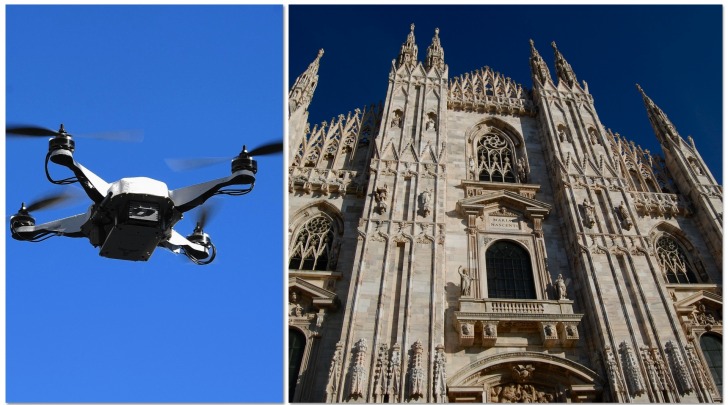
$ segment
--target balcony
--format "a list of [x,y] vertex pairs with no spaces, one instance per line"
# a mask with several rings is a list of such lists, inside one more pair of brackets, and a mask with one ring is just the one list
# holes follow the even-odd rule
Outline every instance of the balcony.
[[527,300],[505,299],[480,299],[460,298],[460,310],[455,312],[454,326],[458,333],[461,347],[469,347],[475,345],[480,345],[487,348],[495,346],[499,339],[499,335],[518,336],[527,337],[538,333],[542,345],[547,348],[558,346],[566,348],[572,347],[579,339],[578,325],[584,314],[574,314],[572,300]]

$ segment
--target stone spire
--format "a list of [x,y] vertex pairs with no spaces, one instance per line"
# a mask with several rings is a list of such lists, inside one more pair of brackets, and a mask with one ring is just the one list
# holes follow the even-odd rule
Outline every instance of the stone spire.
[[445,66],[444,59],[444,51],[441,45],[439,35],[439,28],[435,28],[435,34],[430,45],[427,50],[426,64],[425,66],[426,70],[430,70],[433,66],[440,70],[444,70]]
[[531,55],[530,60],[532,76],[534,80],[534,84],[539,82],[542,86],[548,82],[552,81],[549,70],[547,65],[539,53],[536,49],[534,45],[534,41],[530,38]]
[[556,43],[552,42],[551,44],[554,50],[555,56],[555,64],[558,78],[560,82],[563,81],[568,87],[579,86],[578,81],[574,72],[570,65],[556,47]]
[[410,26],[411,30],[407,38],[406,42],[402,45],[398,59],[397,67],[400,67],[405,64],[411,66],[415,65],[417,62],[417,58],[418,48],[415,43],[414,30],[415,26],[413,22]]
[[661,143],[668,139],[679,138],[679,134],[671,122],[663,111],[648,97],[639,84],[635,84],[641,94],[647,111],[648,117],[658,139]]
[[304,73],[297,78],[293,86],[289,92],[289,116],[298,109],[302,107],[307,110],[318,82],[318,72],[320,60],[324,53],[324,49],[320,49],[317,56]]

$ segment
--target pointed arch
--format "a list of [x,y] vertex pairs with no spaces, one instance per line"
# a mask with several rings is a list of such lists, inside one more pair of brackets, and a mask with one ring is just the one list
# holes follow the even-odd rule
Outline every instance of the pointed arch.
[[292,217],[290,230],[291,236],[289,243],[289,270],[311,270],[324,271],[336,268],[337,255],[343,234],[343,220],[338,209],[326,201],[319,201],[308,205],[300,210]]
[[497,118],[488,118],[481,121],[469,130],[466,137],[469,146],[466,150],[466,161],[473,160],[473,165],[477,165],[474,175],[476,179],[481,181],[517,183],[522,181],[526,177],[519,174],[519,165],[525,169],[528,165],[523,136],[509,124]]
[[658,263],[662,271],[665,282],[671,284],[692,284],[696,283],[707,282],[705,273],[697,267],[697,257],[695,257],[696,252],[694,247],[687,238],[684,232],[673,225],[663,221],[654,227],[650,234],[650,240],[652,248]]

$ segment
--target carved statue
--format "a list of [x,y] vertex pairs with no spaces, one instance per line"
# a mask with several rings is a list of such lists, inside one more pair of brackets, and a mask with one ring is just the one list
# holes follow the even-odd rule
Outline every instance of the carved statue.
[[566,289],[566,285],[564,280],[562,274],[559,274],[556,281],[556,286],[558,294],[558,298],[559,300],[563,300],[567,299]]
[[397,111],[394,112],[394,117],[392,118],[391,125],[392,128],[401,128],[402,119],[401,112],[397,110]]
[[430,113],[429,115],[428,113],[428,119],[426,123],[425,127],[427,131],[434,129],[436,123],[435,120],[435,115],[434,113]]
[[431,211],[431,194],[430,190],[426,190],[424,191],[423,191],[420,197],[422,206],[423,216],[427,217]]
[[626,207],[624,202],[623,200],[618,208],[618,211],[622,220],[622,225],[625,229],[630,230],[633,224]]
[[525,159],[524,157],[520,157],[517,161],[517,174],[519,179],[521,183],[525,183],[527,179],[526,172],[526,164]]
[[586,199],[582,203],[583,207],[585,216],[585,221],[588,228],[592,228],[595,224],[595,220],[594,205],[590,204],[588,200]]
[[388,192],[386,183],[383,187],[379,188],[376,189],[375,195],[375,199],[377,202],[380,213],[386,213],[387,209],[387,205],[386,201]]
[[303,308],[298,302],[298,298],[297,294],[294,290],[290,295],[289,310],[289,314],[290,316],[301,317],[303,314]]
[[560,142],[565,142],[567,141],[566,136],[565,129],[563,126],[559,126],[557,130],[558,131],[558,135]]
[[459,273],[461,277],[461,296],[469,296],[471,292],[471,283],[472,279],[469,274],[468,270],[459,265],[458,273]]
[[473,157],[471,156],[468,161],[468,167],[470,171],[470,173],[474,176],[472,177],[476,177],[475,168],[475,163]]

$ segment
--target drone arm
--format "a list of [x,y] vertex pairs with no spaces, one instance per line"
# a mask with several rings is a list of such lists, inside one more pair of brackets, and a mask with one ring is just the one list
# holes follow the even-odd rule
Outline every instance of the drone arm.
[[171,230],[171,234],[168,239],[160,244],[160,246],[164,247],[175,253],[181,253],[182,250],[202,259],[208,258],[209,254],[207,250],[204,246],[191,242],[176,231]]
[[42,236],[53,234],[60,236],[75,237],[85,237],[86,235],[82,232],[81,227],[89,218],[89,213],[84,213],[39,225],[27,226],[21,226],[13,227],[13,222],[11,217],[11,234],[14,239],[25,241],[32,241]]
[[214,195],[224,187],[231,185],[241,185],[250,184],[251,188],[255,181],[255,174],[247,170],[239,170],[230,176],[170,191],[170,197],[174,204],[176,209],[181,212],[186,212],[204,203],[206,200]]
[[55,163],[68,168],[75,174],[84,190],[87,194],[95,203],[99,203],[103,200],[110,185],[98,176],[83,166],[74,159],[71,151],[64,149],[60,149],[49,152],[49,159]]

